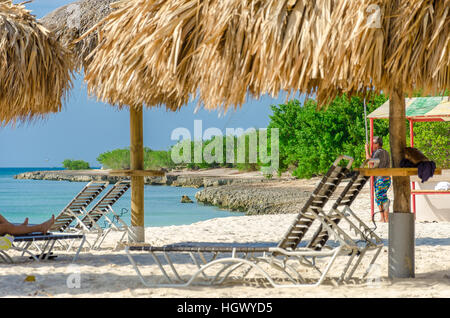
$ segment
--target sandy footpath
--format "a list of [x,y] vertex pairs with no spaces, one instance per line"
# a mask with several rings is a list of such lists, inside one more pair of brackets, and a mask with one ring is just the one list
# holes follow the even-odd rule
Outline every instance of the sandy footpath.
[[[268,287],[255,276],[242,283],[231,282],[219,287],[196,286],[187,288],[147,288],[141,283],[123,250],[112,250],[120,233],[111,233],[101,251],[84,251],[75,264],[71,264],[72,253],[57,250],[58,257],[54,260],[37,263],[17,256],[15,265],[0,264],[0,297],[168,297],[235,297],[239,298],[254,297],[427,297],[450,297],[450,223],[416,223],[415,279],[388,279],[388,224],[378,223],[375,233],[382,238],[385,246],[375,264],[378,274],[369,280],[359,280],[352,284],[336,287],[328,281],[319,287],[277,288]],[[146,241],[155,245],[184,242],[204,242],[221,243],[225,242],[266,244],[278,241],[286,231],[295,216],[294,214],[242,216],[215,219],[184,226],[171,226],[146,229]],[[142,266],[142,270],[148,281],[153,282],[162,281],[163,277],[149,255],[141,252],[136,258]],[[370,203],[367,190],[358,197],[352,208],[372,229],[374,225],[370,222]],[[194,269],[188,256],[183,255],[175,258],[175,263],[179,265],[182,273]],[[343,265],[348,257],[339,257],[336,262],[336,269]],[[29,274],[35,277],[35,282],[24,281]],[[338,275],[332,271],[331,276]]]

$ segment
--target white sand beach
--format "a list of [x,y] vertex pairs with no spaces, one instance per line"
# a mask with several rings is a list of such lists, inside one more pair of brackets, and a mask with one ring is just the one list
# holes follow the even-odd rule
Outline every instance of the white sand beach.
[[[186,288],[146,288],[140,281],[123,250],[112,250],[121,233],[112,233],[99,251],[83,251],[74,265],[70,263],[74,252],[54,251],[59,256],[54,260],[34,262],[25,258],[16,258],[17,264],[0,264],[0,297],[181,297],[185,298],[206,297],[252,298],[305,297],[450,297],[450,222],[416,222],[415,278],[389,280],[388,275],[388,224],[378,223],[375,233],[383,239],[384,247],[376,262],[379,274],[375,280],[363,280],[337,287],[326,280],[320,287],[277,288],[267,287],[258,280],[249,280],[242,283],[233,282],[218,286],[193,286]],[[243,216],[215,219],[184,226],[151,227],[146,229],[146,241],[157,246],[173,243],[188,242],[217,242],[260,243],[277,242],[287,230],[295,215],[291,214],[277,215]],[[142,265],[141,270],[149,282],[163,282],[163,276],[148,253],[138,253],[136,259]],[[368,192],[366,188],[352,206],[353,211],[363,219],[372,228],[370,220],[370,204]],[[187,255],[175,259],[175,263],[181,266],[181,272],[194,269]],[[79,288],[69,288],[67,282],[75,272],[79,277]],[[339,257],[336,262],[337,268],[346,261],[346,257]],[[35,277],[35,282],[24,281],[29,274]]]

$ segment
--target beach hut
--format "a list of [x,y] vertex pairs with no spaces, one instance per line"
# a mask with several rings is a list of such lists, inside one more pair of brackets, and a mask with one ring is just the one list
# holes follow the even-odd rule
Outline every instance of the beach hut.
[[[160,91],[174,93],[174,105],[181,106],[186,93],[198,99],[200,104],[209,109],[239,107],[247,97],[257,98],[264,94],[277,95],[280,91],[314,93],[323,106],[333,97],[344,92],[351,94],[382,91],[390,95],[390,141],[393,166],[398,168],[406,147],[405,106],[404,95],[420,88],[424,94],[439,94],[450,87],[450,29],[449,0],[431,2],[427,1],[411,2],[392,0],[249,1],[234,0],[224,1],[155,1],[132,0],[120,3],[119,10],[109,17],[102,28],[102,38],[86,74],[87,86],[104,101],[127,104],[131,101],[142,103],[150,102]],[[409,177],[393,176],[393,186],[395,200],[390,225],[389,277],[414,277],[414,220],[410,210],[410,190]]]
[[1,0],[0,5],[0,79],[0,126],[13,125],[20,122],[26,122],[41,119],[47,114],[57,112],[62,109],[64,99],[72,86],[72,73],[73,63],[70,52],[57,42],[50,31],[36,21],[33,15],[21,4],[17,5],[8,0]]

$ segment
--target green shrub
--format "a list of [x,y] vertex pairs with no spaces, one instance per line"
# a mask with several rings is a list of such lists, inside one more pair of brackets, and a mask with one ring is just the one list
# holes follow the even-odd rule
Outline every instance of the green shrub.
[[89,163],[82,160],[73,160],[67,159],[63,161],[63,167],[69,170],[85,170],[90,169]]
[[103,168],[108,169],[116,169],[121,170],[126,169],[130,169],[130,152],[128,148],[123,149],[117,149],[103,153],[98,156],[97,161],[102,164]]
[[[191,154],[190,159],[184,158],[191,162],[188,162],[183,165],[190,169],[207,169],[223,167],[228,168],[235,168],[241,171],[259,171],[264,164],[260,163],[259,132],[255,130],[256,136],[252,138],[251,133],[246,133],[238,137],[236,136],[216,136],[202,142],[201,147],[197,141],[190,141],[190,147]],[[173,146],[171,150],[178,151],[180,152],[180,158],[183,154],[183,144],[189,141],[184,140]],[[231,149],[234,155],[234,160],[229,160],[227,153],[227,142],[234,145]],[[251,152],[250,149],[251,140],[256,143],[256,151]],[[195,158],[195,152],[201,150],[202,155],[201,160],[196,160],[199,158]],[[268,154],[270,158],[270,134],[267,135],[269,145]],[[222,154],[216,154],[215,152],[216,148],[222,148]],[[205,154],[210,154],[210,158],[205,157]],[[244,148],[239,149],[240,145]],[[241,154],[242,158],[238,158]]]
[[447,122],[420,122],[418,123],[414,123],[414,147],[418,149],[431,160],[435,162],[437,167],[445,169],[450,168],[450,124]]
[[[121,170],[125,169],[130,169],[130,151],[128,147],[123,149],[117,149],[100,154],[97,158],[97,161],[100,162],[105,169],[116,169]],[[169,169],[174,167],[174,164],[171,159],[169,151],[155,151],[145,146],[144,151],[144,169],[148,170],[152,169],[167,168]]]

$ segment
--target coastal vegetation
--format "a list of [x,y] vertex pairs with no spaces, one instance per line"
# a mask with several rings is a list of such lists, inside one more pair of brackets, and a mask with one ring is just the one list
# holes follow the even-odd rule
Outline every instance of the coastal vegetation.
[[435,161],[437,167],[448,169],[450,168],[450,127],[448,122],[420,122],[414,124],[414,147],[421,150],[429,159]]
[[63,167],[67,169],[68,170],[85,170],[90,169],[89,163],[85,161],[81,160],[75,160],[67,159],[63,161]]
[[[100,162],[105,169],[130,169],[130,152],[129,148],[125,148],[121,149],[117,149],[100,154],[97,158],[97,161]],[[171,159],[170,151],[156,151],[151,149],[147,147],[144,147],[144,169],[155,169],[162,168],[171,169],[175,167],[175,165]]]
[[[260,158],[271,157],[271,132],[274,128],[278,129],[279,139],[279,162],[278,173],[289,171],[298,178],[309,178],[326,172],[338,155],[345,154],[355,158],[354,167],[359,167],[365,158],[366,133],[364,111],[364,99],[356,96],[349,98],[344,95],[334,99],[325,109],[318,111],[316,100],[308,99],[302,104],[297,100],[292,100],[284,104],[271,105],[272,112],[267,132],[267,146],[261,147],[261,135],[259,130],[248,130],[240,136],[216,136],[202,142],[186,140],[182,140],[166,151],[156,151],[146,147],[144,151],[144,169],[164,169],[183,168],[192,170],[223,167],[237,169],[243,171],[257,171],[271,163]],[[450,155],[449,151],[450,137],[450,130],[447,122],[425,122],[414,124],[414,146],[419,149],[431,160],[435,161],[437,166],[443,168],[450,168]],[[110,151],[100,154],[97,159],[106,169],[130,169],[130,154],[129,147]],[[374,120],[374,134],[383,137],[384,148],[389,151],[389,120]],[[366,98],[367,115],[386,102],[387,97],[381,94]],[[183,161],[174,161],[173,152],[185,158]],[[409,135],[407,135],[407,145],[409,145]]]
[[[365,158],[364,146],[366,141],[364,115],[364,102],[362,98],[356,97],[348,98],[344,95],[335,99],[327,106],[326,111],[319,111],[315,100],[307,100],[302,106],[298,100],[292,100],[285,104],[271,106],[273,114],[268,128],[278,128],[280,141],[280,170],[291,170],[294,176],[301,178],[309,178],[326,172],[330,166],[339,155],[345,154],[355,158],[354,166],[358,168]],[[388,99],[383,95],[377,95],[367,100],[367,114],[379,107]],[[374,122],[374,133],[385,138],[389,133],[388,120],[378,120]]]

